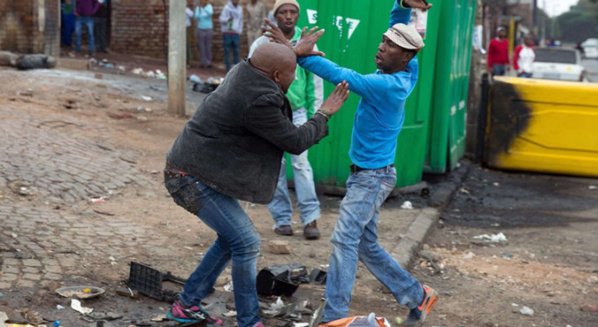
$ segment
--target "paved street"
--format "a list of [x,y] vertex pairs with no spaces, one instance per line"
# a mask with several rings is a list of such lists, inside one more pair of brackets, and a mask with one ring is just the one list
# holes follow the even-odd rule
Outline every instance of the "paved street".
[[582,61],[582,64],[585,68],[588,73],[588,78],[591,82],[596,83],[598,83],[598,59],[586,59]]

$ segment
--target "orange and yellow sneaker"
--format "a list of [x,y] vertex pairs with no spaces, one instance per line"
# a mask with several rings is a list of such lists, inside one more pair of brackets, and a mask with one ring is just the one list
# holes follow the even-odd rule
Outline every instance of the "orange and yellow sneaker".
[[424,298],[420,306],[411,310],[404,324],[406,326],[414,326],[418,323],[424,322],[427,316],[430,312],[438,300],[438,296],[435,290],[426,285],[422,285],[424,292]]

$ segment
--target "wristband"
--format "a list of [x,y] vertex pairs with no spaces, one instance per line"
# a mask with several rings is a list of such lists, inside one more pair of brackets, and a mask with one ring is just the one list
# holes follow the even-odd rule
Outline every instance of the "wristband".
[[319,114],[325,117],[326,121],[330,121],[329,120],[331,116],[331,114],[326,110],[321,108],[315,112],[317,113],[315,114]]

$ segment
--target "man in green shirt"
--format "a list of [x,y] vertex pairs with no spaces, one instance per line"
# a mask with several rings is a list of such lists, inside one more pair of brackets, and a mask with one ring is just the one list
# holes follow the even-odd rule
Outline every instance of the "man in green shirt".
[[[300,212],[304,235],[306,239],[318,239],[320,234],[317,228],[317,220],[320,216],[320,205],[315,190],[312,168],[308,160],[308,152],[306,151],[299,155],[290,155],[294,176],[295,188],[297,196],[297,206]],[[295,81],[290,86],[287,95],[293,110],[293,123],[298,126],[304,124],[322,104],[323,96],[323,80],[314,74],[297,66]],[[287,187],[285,158],[284,157],[274,198],[268,207],[275,222],[275,232],[280,235],[289,236],[293,235],[293,230],[291,226],[292,206]],[[296,28],[300,7],[296,0],[277,0],[274,6],[274,16],[279,27],[291,43],[295,43],[301,38],[301,29]],[[252,55],[254,50],[261,44],[270,42],[269,38],[262,36],[251,45],[248,58]]]

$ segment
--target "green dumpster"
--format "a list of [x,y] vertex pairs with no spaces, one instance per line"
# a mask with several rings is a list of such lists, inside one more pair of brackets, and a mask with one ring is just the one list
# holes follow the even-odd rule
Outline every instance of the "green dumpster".
[[[300,0],[301,10],[298,26],[317,26],[327,29],[317,46],[325,52],[327,57],[342,66],[350,68],[362,74],[374,73],[376,69],[374,58],[383,33],[388,29],[389,15],[395,0],[364,1],[360,0]],[[432,10],[428,14],[428,27],[425,37],[426,46],[418,55],[420,74],[418,84],[407,102],[404,125],[399,137],[395,164],[397,168],[397,187],[416,184],[421,181],[426,151],[429,112],[432,102],[434,75],[437,52],[436,48],[438,32],[433,22],[439,21],[440,11]],[[309,158],[313,168],[315,183],[333,187],[344,187],[349,174],[350,159],[348,155],[354,118],[359,99],[358,95],[351,95],[341,111],[332,118],[330,124],[330,135],[315,146],[309,150]],[[325,83],[325,95],[329,94],[335,87],[329,83]],[[287,177],[292,180],[292,170],[288,168]]]
[[473,32],[473,26],[475,18],[476,0],[456,0],[454,1],[435,1],[433,10],[440,12],[438,43],[437,50],[439,54],[437,58],[433,89],[433,102],[430,114],[429,142],[426,148],[427,155],[425,173],[444,173],[455,168],[457,162],[465,152],[466,111]]

